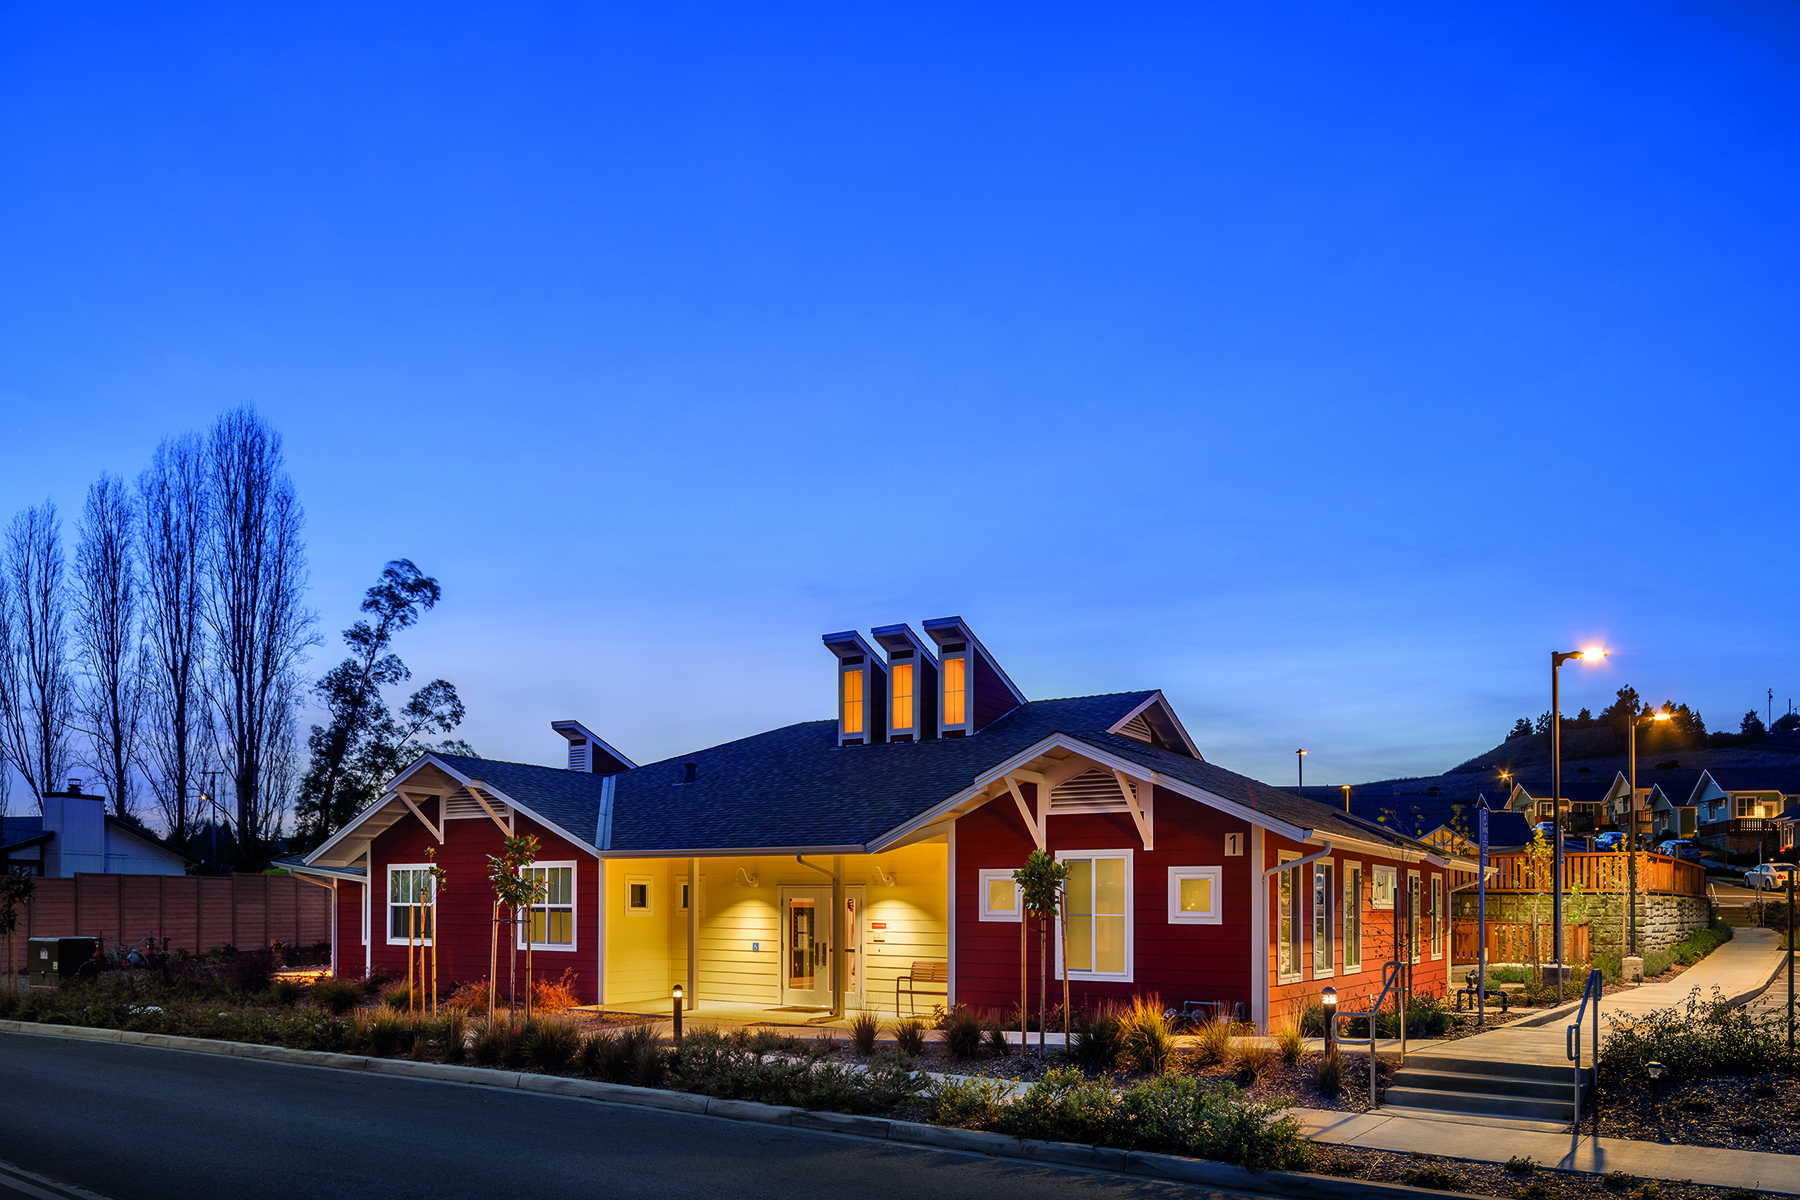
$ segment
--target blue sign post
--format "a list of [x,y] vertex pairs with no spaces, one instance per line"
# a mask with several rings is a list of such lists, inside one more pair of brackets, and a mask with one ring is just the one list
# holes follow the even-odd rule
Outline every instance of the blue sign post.
[[1478,1025],[1485,1025],[1485,957],[1486,947],[1485,924],[1485,903],[1489,840],[1488,805],[1484,794],[1478,797],[1478,936],[1476,986],[1477,992]]

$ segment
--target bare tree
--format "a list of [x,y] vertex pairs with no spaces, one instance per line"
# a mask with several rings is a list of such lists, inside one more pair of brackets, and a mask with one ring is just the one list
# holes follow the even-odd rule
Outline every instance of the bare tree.
[[205,629],[202,618],[203,559],[208,521],[206,466],[201,440],[191,435],[163,441],[138,481],[138,551],[140,555],[144,637],[144,672],[147,713],[142,762],[172,840],[185,845],[199,817],[197,799],[205,749],[210,740],[211,724],[202,686]]
[[74,705],[87,742],[84,763],[102,779],[120,818],[135,816],[135,765],[138,758],[143,693],[138,623],[139,594],[133,550],[136,531],[134,505],[122,478],[103,474],[89,489],[79,533],[72,591],[76,653],[83,672]]
[[7,530],[0,581],[0,744],[0,751],[25,779],[42,809],[42,795],[61,784],[71,765],[68,731],[72,708],[72,682],[67,656],[67,613],[64,576],[65,566],[58,517],[53,503],[19,512]]
[[207,691],[218,728],[217,753],[233,783],[241,852],[253,857],[273,830],[269,822],[286,801],[272,789],[292,771],[282,760],[293,753],[295,705],[300,693],[298,673],[306,648],[315,642],[313,614],[302,604],[308,573],[300,534],[303,518],[293,485],[284,469],[280,436],[247,407],[220,416],[204,446],[211,505],[204,561],[204,615],[213,641]]

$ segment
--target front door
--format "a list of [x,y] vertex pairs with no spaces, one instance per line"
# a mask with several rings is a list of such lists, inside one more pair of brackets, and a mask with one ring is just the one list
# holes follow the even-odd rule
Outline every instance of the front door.
[[[805,887],[781,889],[781,969],[782,1003],[787,1006],[829,1008],[832,1003],[831,948],[831,887]],[[846,913],[843,925],[848,945],[844,957],[846,1009],[859,1006],[862,998],[864,968],[860,960],[861,937],[859,924],[863,903],[863,888],[844,888]]]

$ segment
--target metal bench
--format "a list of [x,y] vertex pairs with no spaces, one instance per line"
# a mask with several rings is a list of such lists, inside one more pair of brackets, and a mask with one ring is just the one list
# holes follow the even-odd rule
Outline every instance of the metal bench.
[[908,1015],[914,1012],[913,996],[918,994],[947,996],[948,961],[917,960],[912,963],[909,972],[897,977],[895,985],[896,991],[895,1013],[899,1012],[903,984],[907,1000]]
[[[1465,975],[1465,986],[1456,992],[1456,1012],[1463,1012],[1465,1000],[1471,1010],[1478,1007],[1476,972],[1472,971]],[[1492,1002],[1497,996],[1503,1015],[1509,1011],[1510,994],[1503,989],[1490,984],[1484,989],[1487,1001]]]

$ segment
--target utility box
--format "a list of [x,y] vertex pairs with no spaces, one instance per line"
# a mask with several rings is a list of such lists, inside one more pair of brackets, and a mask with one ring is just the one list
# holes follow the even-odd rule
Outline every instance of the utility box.
[[58,938],[33,938],[28,940],[28,979],[32,986],[55,987],[64,979],[74,977],[82,966],[94,958],[96,949],[96,939],[89,937],[62,937]]

